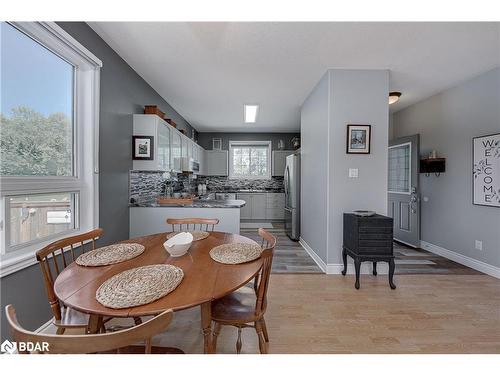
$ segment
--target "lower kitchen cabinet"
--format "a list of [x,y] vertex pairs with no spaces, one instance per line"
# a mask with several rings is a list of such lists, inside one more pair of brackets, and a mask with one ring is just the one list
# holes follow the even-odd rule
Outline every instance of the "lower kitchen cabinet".
[[266,217],[266,193],[254,193],[252,197],[252,219],[265,219]]
[[240,215],[241,219],[255,219],[284,220],[284,193],[238,193],[237,198],[245,201],[246,205],[242,207]]
[[252,219],[252,212],[253,194],[237,194],[237,199],[240,199],[245,201],[246,202],[245,206],[241,208],[240,217],[242,219]]

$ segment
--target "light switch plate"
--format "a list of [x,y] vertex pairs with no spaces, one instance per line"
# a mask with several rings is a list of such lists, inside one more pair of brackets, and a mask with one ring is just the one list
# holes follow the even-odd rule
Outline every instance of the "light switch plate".
[[480,250],[481,251],[483,246],[482,241],[478,240],[475,240],[475,246],[476,250]]
[[356,168],[349,168],[349,178],[358,178],[358,169]]

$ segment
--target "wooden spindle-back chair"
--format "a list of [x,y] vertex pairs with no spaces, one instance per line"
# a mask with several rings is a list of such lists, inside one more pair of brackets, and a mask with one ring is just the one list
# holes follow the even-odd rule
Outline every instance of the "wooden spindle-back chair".
[[[171,322],[173,314],[172,310],[168,310],[137,326],[119,331],[110,333],[82,335],[56,335],[37,333],[26,330],[20,326],[17,319],[15,310],[12,305],[8,305],[5,309],[7,320],[12,330],[12,337],[15,342],[20,343],[20,342],[38,344],[42,351],[37,351],[29,352],[25,350],[20,351],[18,346],[19,354],[26,354],[36,353],[47,354],[80,354],[104,352],[109,352],[118,349],[118,353],[137,353],[142,349],[142,353],[158,353],[162,352],[175,353],[182,353],[182,351],[171,348],[159,348],[151,346],[151,339],[154,335],[165,331]],[[145,347],[130,346],[143,340],[145,343]],[[43,350],[48,348],[48,352]],[[43,348],[42,343],[46,344]],[[125,348],[121,350],[118,348]]]
[[178,219],[170,218],[165,221],[172,226],[172,232],[177,232],[194,230],[207,231],[214,231],[215,227],[219,222],[219,219],[195,218],[186,218]]
[[259,349],[262,354],[267,353],[267,346],[269,338],[265,321],[264,316],[267,306],[267,293],[271,271],[273,255],[276,242],[276,238],[264,229],[260,228],[258,232],[262,240],[261,244],[262,250],[261,257],[263,264],[258,274],[255,279],[254,290],[247,291],[250,288],[243,288],[232,293],[212,303],[212,319],[215,323],[213,338],[214,351],[216,347],[217,338],[220,332],[222,325],[230,325],[238,328],[238,337],[236,345],[237,353],[240,353],[242,345],[241,338],[241,329],[250,327],[255,328],[259,341]]
[[54,289],[54,281],[63,269],[77,258],[76,247],[81,254],[86,251],[95,249],[95,242],[103,233],[103,229],[99,228],[82,234],[69,237],[53,242],[37,252],[36,257],[40,265],[49,302],[54,318],[53,322],[58,328],[58,333],[62,334],[66,328],[83,328],[87,327],[89,316],[62,305],[55,294]]

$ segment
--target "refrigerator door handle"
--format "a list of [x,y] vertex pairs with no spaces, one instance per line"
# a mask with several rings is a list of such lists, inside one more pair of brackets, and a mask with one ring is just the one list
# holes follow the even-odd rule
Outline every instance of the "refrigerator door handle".
[[285,206],[288,202],[288,188],[289,168],[287,164],[286,166],[284,176],[284,182],[285,200]]

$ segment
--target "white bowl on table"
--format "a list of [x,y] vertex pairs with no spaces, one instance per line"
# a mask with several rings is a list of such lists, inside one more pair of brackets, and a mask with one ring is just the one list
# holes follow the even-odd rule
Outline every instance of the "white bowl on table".
[[188,232],[181,232],[164,242],[163,246],[172,257],[179,257],[185,255],[189,249],[193,241],[193,235]]

